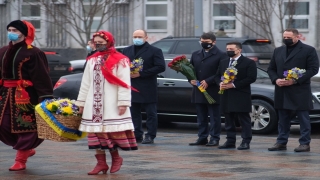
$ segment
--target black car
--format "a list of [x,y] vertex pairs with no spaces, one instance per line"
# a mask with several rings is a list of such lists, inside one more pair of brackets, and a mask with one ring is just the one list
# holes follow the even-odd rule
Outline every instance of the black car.
[[[167,68],[165,72],[158,76],[158,114],[169,116],[196,117],[196,110],[194,104],[191,103],[191,97],[192,87],[183,75]],[[272,85],[268,75],[263,69],[258,68],[257,81],[251,85],[252,101],[252,114],[251,112],[252,128],[253,132],[263,134],[269,133],[277,129],[277,113],[273,106],[274,92],[274,85]],[[59,81],[56,84],[54,90],[54,96],[64,98],[77,99],[83,73],[71,75],[61,77]],[[310,111],[310,115],[312,122],[320,122],[320,88],[313,85],[313,95],[314,110]],[[196,118],[169,118],[170,120],[174,119],[174,121],[185,121],[196,122]],[[297,118],[293,115],[292,123],[298,123]]]
[[52,81],[53,85],[58,81],[61,76],[68,75],[72,73],[71,65],[67,59],[61,56],[55,52],[49,52],[47,51],[43,53],[45,53],[48,61],[49,69],[49,75]]
[[[242,45],[242,55],[247,57],[255,61],[258,67],[263,68],[261,69],[266,69],[271,59],[274,49],[271,44],[271,41],[267,39],[259,39],[241,38],[231,37],[221,38],[217,37],[216,40],[216,46],[222,51],[226,51],[226,43],[233,41],[239,41]],[[165,59],[173,59],[175,56],[185,54],[189,59],[194,51],[202,49],[200,42],[200,37],[167,37],[156,42],[152,43],[152,45],[161,49],[164,55]]]

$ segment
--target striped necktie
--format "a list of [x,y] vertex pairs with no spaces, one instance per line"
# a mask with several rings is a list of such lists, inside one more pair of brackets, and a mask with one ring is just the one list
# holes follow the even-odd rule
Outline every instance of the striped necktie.
[[235,59],[232,58],[230,61],[229,68],[235,60]]

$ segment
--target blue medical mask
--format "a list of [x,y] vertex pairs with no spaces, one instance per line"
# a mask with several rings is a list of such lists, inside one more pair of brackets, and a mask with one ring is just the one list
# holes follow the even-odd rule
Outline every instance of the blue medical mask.
[[88,44],[86,47],[87,51],[90,51],[91,53],[92,49]]
[[144,44],[144,42],[142,38],[133,38],[133,44],[139,46],[140,46]]
[[8,32],[8,39],[11,41],[17,41],[19,38],[19,34],[14,33],[10,32]]

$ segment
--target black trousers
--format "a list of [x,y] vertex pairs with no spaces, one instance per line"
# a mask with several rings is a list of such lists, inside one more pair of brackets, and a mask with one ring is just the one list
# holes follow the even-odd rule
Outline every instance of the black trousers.
[[244,143],[250,143],[252,139],[251,119],[250,116],[249,112],[233,112],[229,113],[224,113],[225,119],[225,127],[227,135],[227,142],[230,143],[235,143],[236,141],[236,130],[235,121],[238,119],[241,125],[242,129],[241,137],[242,137]]
[[138,140],[139,139],[143,138],[144,130],[143,132],[142,125],[142,121],[141,108],[144,107],[147,117],[146,121],[147,133],[145,134],[146,138],[148,136],[154,139],[156,136],[158,124],[157,112],[157,108],[156,103],[132,103],[130,109],[134,126],[134,130],[135,136]]
[[[197,103],[196,106],[197,111],[197,115],[198,129],[199,127],[198,134],[199,140],[207,140],[207,139],[210,133],[210,140],[220,140],[221,126],[221,118],[219,109],[219,105],[213,104],[215,105]],[[210,119],[210,127],[208,124],[208,115]]]
[[[293,111],[291,110],[278,110],[279,119],[278,124],[278,129],[279,135],[278,133],[277,143],[280,144],[287,144],[290,132],[290,128],[291,122],[292,117],[291,116]],[[299,119],[300,125],[300,133],[301,135],[299,139],[299,143],[302,145],[309,145],[311,141],[311,136],[310,138],[311,130],[311,126],[310,122],[309,111],[299,111],[299,109],[296,113]]]

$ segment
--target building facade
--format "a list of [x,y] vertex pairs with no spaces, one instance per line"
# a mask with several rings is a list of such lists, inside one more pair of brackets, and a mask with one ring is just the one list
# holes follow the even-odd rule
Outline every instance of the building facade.
[[[254,20],[260,10],[254,8],[250,0],[109,0],[109,4],[116,8],[105,22],[98,28],[102,13],[95,13],[91,27],[93,33],[97,28],[110,31],[114,34],[117,46],[132,44],[131,36],[133,31],[137,29],[145,29],[148,33],[149,42],[154,42],[162,38],[170,36],[200,36],[201,32],[216,31],[223,27],[228,36],[237,37],[265,38],[263,28],[256,25],[258,22]],[[21,19],[28,20],[32,22],[36,28],[36,39],[34,44],[43,49],[47,49],[59,51],[63,54],[67,53],[71,57],[76,58],[80,49],[85,52],[83,43],[79,43],[81,38],[82,42],[87,41],[86,33],[80,33],[83,22],[81,16],[92,9],[92,4],[97,1],[99,4],[100,0],[0,0],[0,42],[0,46],[8,44],[6,26],[11,20]],[[320,0],[298,0],[296,6],[287,13],[283,13],[283,17],[279,21],[279,14],[275,13],[283,10],[290,5],[290,0],[285,1],[281,6],[275,7],[274,13],[270,13],[267,19],[272,25],[270,31],[273,36],[274,45],[279,47],[282,43],[281,23],[285,29],[289,21],[292,22],[290,26],[298,29],[301,34],[300,39],[305,43],[320,49],[320,40],[319,36],[320,24]],[[67,19],[80,27],[77,29],[67,23]],[[52,23],[53,18],[57,23]],[[279,0],[267,0],[274,2]]]

